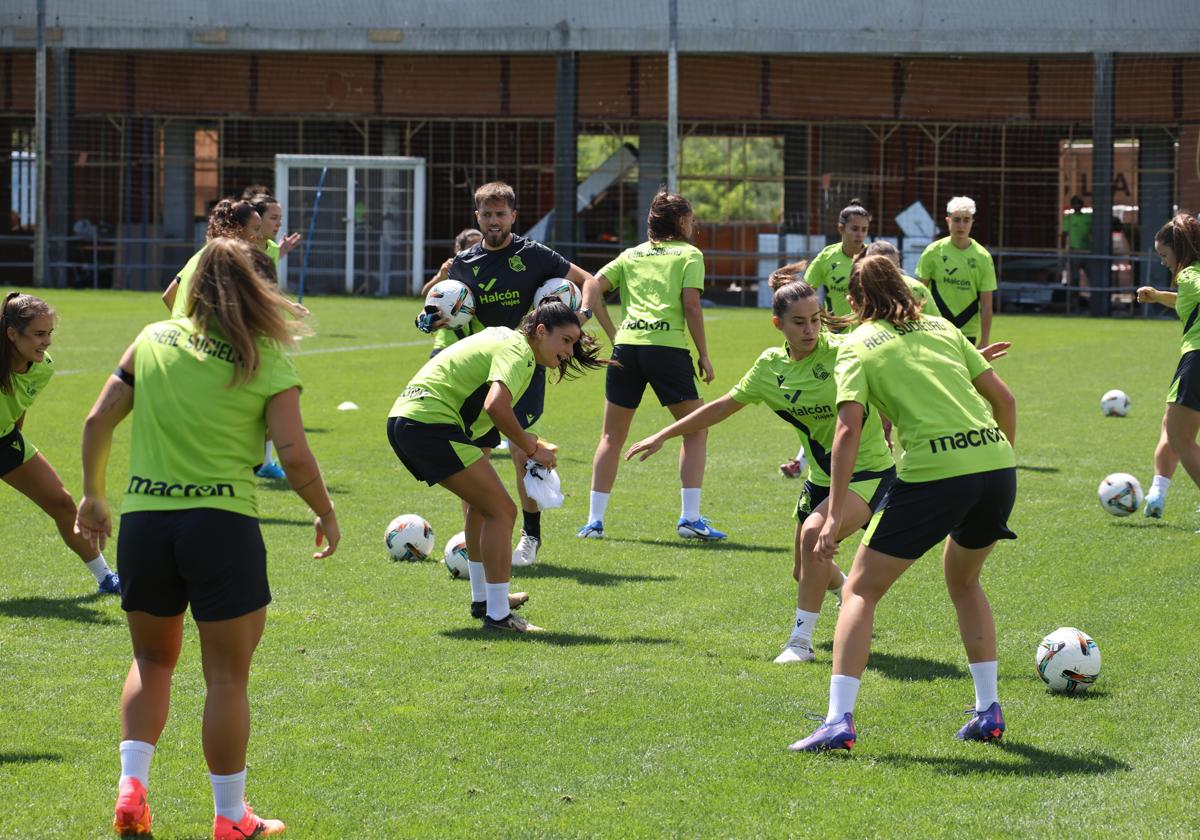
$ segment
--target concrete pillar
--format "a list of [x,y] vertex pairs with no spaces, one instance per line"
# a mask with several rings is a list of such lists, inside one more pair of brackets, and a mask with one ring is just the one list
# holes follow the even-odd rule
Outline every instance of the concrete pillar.
[[194,243],[195,197],[195,125],[193,121],[181,119],[173,119],[165,124],[163,138],[163,156],[162,231],[164,238],[179,240],[189,248],[200,243]]
[[808,180],[794,180],[808,177],[808,130],[806,126],[789,126],[783,129],[783,171],[784,179],[783,212],[781,222],[781,232],[788,233],[808,234]]
[[665,123],[641,123],[639,127],[637,228],[639,241],[644,241],[647,236],[646,220],[652,200],[667,182],[668,135]]
[[574,242],[576,238],[576,223],[578,132],[577,110],[578,54],[573,52],[558,53],[556,64],[556,110],[554,140],[554,214],[552,238],[554,248],[568,259],[574,259]]
[[[1111,242],[1112,188],[1114,173],[1113,135],[1114,131],[1114,56],[1110,53],[1096,53],[1093,57],[1093,163],[1092,167],[1093,197],[1093,256],[1088,268],[1089,282],[1092,287],[1104,289],[1111,286]],[[1109,294],[1092,294],[1090,300],[1090,315],[1105,318],[1111,311],[1111,300]]]
[[[400,189],[400,170],[386,169],[382,171],[383,206],[382,221],[378,260],[379,268],[379,281],[376,294],[384,297],[392,293],[391,279],[394,271],[403,272],[403,260],[398,258],[401,251],[400,233],[403,229],[402,220],[403,204]],[[401,130],[398,124],[385,124],[382,129],[381,148],[383,156],[399,156],[401,152]],[[407,289],[401,282],[396,291],[401,294],[417,294],[425,278],[411,278]]]
[[64,264],[68,262],[73,251],[67,238],[72,232],[72,162],[70,158],[70,132],[72,117],[73,81],[74,73],[71,53],[66,48],[56,47],[51,50],[51,62],[54,78],[50,108],[50,125],[47,218],[48,250],[48,262],[45,285],[55,287],[64,287],[71,272]]
[[1151,257],[1151,261],[1139,264],[1138,283],[1163,287],[1169,286],[1169,275],[1154,253],[1153,236],[1173,214],[1174,154],[1174,141],[1163,128],[1147,128],[1139,136],[1138,194],[1140,239],[1138,255]]

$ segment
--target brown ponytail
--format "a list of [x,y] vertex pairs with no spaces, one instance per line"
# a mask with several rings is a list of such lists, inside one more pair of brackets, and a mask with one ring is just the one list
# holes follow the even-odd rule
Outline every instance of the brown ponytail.
[[[1155,236],[1155,243],[1170,248],[1176,259],[1176,276],[1180,270],[1200,261],[1200,223],[1195,216],[1185,213],[1179,213],[1161,228]],[[1175,283],[1174,275],[1171,284]]]
[[883,320],[898,326],[907,321],[916,320],[920,315],[920,306],[913,297],[898,268],[887,256],[877,255],[863,257],[854,263],[848,283],[848,297],[852,307],[863,322]]
[[12,368],[16,357],[16,348],[8,336],[8,328],[12,327],[18,334],[24,334],[27,327],[34,318],[45,316],[55,317],[56,312],[47,302],[35,296],[14,291],[7,294],[0,309],[0,391],[7,394],[13,394]]
[[245,200],[234,200],[226,198],[218,202],[210,212],[206,238],[210,241],[220,237],[240,238],[242,233],[249,223],[253,214],[257,212],[252,204]]

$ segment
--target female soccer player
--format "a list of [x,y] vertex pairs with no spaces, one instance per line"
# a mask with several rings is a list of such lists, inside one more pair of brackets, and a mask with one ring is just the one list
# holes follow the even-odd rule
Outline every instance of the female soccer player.
[[263,632],[270,593],[251,471],[268,428],[275,441],[292,486],[315,513],[316,545],[329,544],[313,557],[329,557],[339,543],[339,524],[318,466],[306,442],[299,405],[300,379],[292,362],[283,352],[299,328],[282,317],[283,298],[252,269],[252,245],[219,237],[208,244],[188,290],[188,317],[148,325],[125,352],[85,422],[83,442],[84,495],[76,523],[81,535],[100,547],[112,533],[111,515],[105,496],[105,473],[115,426],[133,411],[130,477],[124,497],[119,538],[122,605],[127,614],[134,656],[121,698],[121,774],[113,827],[121,834],[148,834],[151,820],[146,791],[150,762],[167,718],[172,675],[180,651],[185,611],[189,603],[198,629],[207,691],[202,738],[215,804],[213,837],[220,840],[282,833],[283,822],[258,818],[244,801],[249,720],[247,685],[251,660]]
[[814,289],[824,289],[826,307],[835,315],[845,317],[850,315],[850,308],[846,300],[847,286],[853,260],[862,253],[872,217],[859,199],[855,198],[839,213],[837,229],[842,241],[825,247],[808,265],[804,278]]
[[[653,198],[648,215],[648,242],[625,251],[601,270],[584,290],[585,308],[594,313],[613,345],[613,364],[607,371],[602,434],[594,456],[588,521],[576,534],[582,538],[603,538],[606,510],[618,470],[622,449],[647,385],[677,420],[702,406],[684,331],[685,323],[697,350],[699,375],[707,384],[715,377],[707,349],[700,298],[704,285],[703,254],[690,243],[695,221],[690,203],[681,196],[664,191]],[[702,429],[685,434],[680,454],[681,512],[675,531],[684,539],[723,540],[727,535],[711,527],[700,511],[707,432]],[[618,331],[603,304],[603,295],[615,287],[619,290],[623,319]]]
[[937,304],[930,295],[929,288],[919,281],[903,273],[900,254],[897,248],[892,243],[882,239],[872,242],[863,252],[863,256],[871,256],[878,255],[887,257],[901,272],[902,278],[917,303],[920,310],[924,314],[943,317]]
[[281,203],[270,193],[265,191],[253,194],[246,198],[261,218],[261,247],[272,259],[277,264],[282,257],[287,256],[302,240],[302,235],[296,232],[287,235],[279,242],[274,241],[281,228],[283,219]]
[[[1181,212],[1159,230],[1155,238],[1155,249],[1171,276],[1176,292],[1162,291],[1149,287],[1138,288],[1138,301],[1158,303],[1175,309],[1183,325],[1180,361],[1168,392],[1164,426],[1167,442],[1175,457],[1195,483],[1200,487],[1200,446],[1196,443],[1200,429],[1200,271],[1200,222],[1196,217]],[[1156,485],[1164,475],[1159,472],[1159,459],[1156,452]]]
[[[833,591],[839,596],[845,577],[831,558],[817,557],[813,552],[828,509],[830,453],[836,418],[835,400],[837,388],[832,374],[843,337],[830,333],[828,325],[845,326],[823,310],[816,291],[805,281],[793,281],[780,286],[774,293],[772,324],[785,335],[784,345],[766,349],[731,392],[628,448],[626,460],[640,453],[642,461],[659,450],[667,439],[701,431],[726,419],[751,403],[762,403],[795,429],[811,459],[812,468],[795,509],[794,577],[799,583],[795,621],[791,635],[776,663],[813,661],[812,636],[826,591]],[[869,411],[862,429],[863,444],[857,455],[839,538],[844,538],[867,524],[895,475],[894,461],[884,438],[878,413]]]
[[120,580],[108,566],[103,554],[74,532],[75,503],[54,469],[36,447],[22,436],[27,411],[55,374],[54,362],[48,352],[55,326],[56,312],[44,301],[31,295],[11,291],[0,307],[0,479],[29,498],[53,519],[66,546],[76,553],[96,579],[101,594],[120,594]]
[[[260,248],[261,236],[261,217],[250,202],[243,200],[235,201],[227,198],[218,202],[210,212],[206,237],[206,245],[218,237],[227,237],[241,240]],[[185,265],[163,293],[162,299],[174,318],[186,315],[185,306],[188,300],[188,286],[205,249],[201,248]]]
[[997,540],[1016,537],[1006,526],[1016,495],[1015,458],[1011,443],[1015,436],[1015,399],[979,352],[945,319],[921,315],[897,268],[883,256],[871,256],[856,264],[849,282],[849,301],[861,323],[839,350],[836,370],[838,417],[833,446],[829,506],[814,553],[832,560],[848,514],[856,502],[849,492],[865,420],[873,408],[895,421],[903,451],[898,477],[869,524],[846,583],[835,634],[829,708],[825,721],[813,734],[791,745],[793,751],[850,750],[856,739],[852,715],[862,673],[868,660],[875,606],[901,574],[948,534],[943,563],[948,591],[956,609],[976,694],[971,720],[956,733],[961,740],[997,740],[1005,730],[997,693],[997,662],[994,621],[979,579],[981,567]]
[[931,243],[922,254],[917,267],[918,278],[929,286],[932,298],[943,316],[964,333],[972,344],[980,348],[989,344],[993,312],[993,293],[997,287],[994,265],[990,253],[970,236],[976,213],[976,204],[970,197],[957,196],[948,200],[946,221],[951,235]]
[[494,326],[459,341],[426,362],[395,401],[388,420],[388,439],[400,460],[415,478],[430,485],[440,484],[466,503],[466,530],[472,598],[471,617],[482,619],[484,629],[535,632],[542,630],[511,613],[529,598],[525,593],[508,593],[513,554],[510,549],[517,509],[484,453],[483,438],[495,427],[541,465],[552,468],[556,462],[556,447],[523,430],[512,408],[529,387],[537,364],[558,369],[560,379],[601,365],[590,337],[583,334],[577,315],[565,304],[550,298],[525,316],[516,330]]

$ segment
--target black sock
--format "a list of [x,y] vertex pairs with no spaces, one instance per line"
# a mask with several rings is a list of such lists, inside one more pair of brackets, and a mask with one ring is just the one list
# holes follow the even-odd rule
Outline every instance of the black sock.
[[540,524],[540,511],[531,513],[523,510],[523,530],[527,535],[541,541]]

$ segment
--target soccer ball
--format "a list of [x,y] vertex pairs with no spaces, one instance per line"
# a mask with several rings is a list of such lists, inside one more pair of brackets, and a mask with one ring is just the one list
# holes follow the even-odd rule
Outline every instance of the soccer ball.
[[563,278],[546,280],[536,291],[534,295],[532,307],[535,311],[545,297],[555,298],[566,304],[574,311],[578,311],[582,305],[582,295],[580,289],[570,280]]
[[1106,477],[1100,484],[1098,490],[1100,504],[1110,514],[1121,517],[1127,516],[1137,511],[1144,501],[1144,495],[1143,490],[1137,478],[1129,474],[1123,473],[1115,473]]
[[469,579],[468,557],[465,532],[459,532],[447,542],[444,551],[444,562],[452,578],[459,579]]
[[1104,416],[1123,417],[1127,415],[1130,405],[1130,401],[1127,395],[1121,390],[1114,389],[1106,392],[1102,397],[1100,405]]
[[449,319],[448,329],[456,329],[468,326],[475,313],[475,301],[472,293],[466,285],[457,280],[448,279],[439,282],[432,287],[425,298],[425,306],[432,306],[438,309],[444,317]]
[[393,560],[413,562],[424,560],[431,554],[434,548],[434,536],[432,528],[426,520],[416,514],[404,514],[397,517],[389,524],[385,533],[385,544]]
[[1042,639],[1037,649],[1036,664],[1039,676],[1054,692],[1074,694],[1086,691],[1098,678],[1101,668],[1101,655],[1096,642],[1084,632],[1072,627],[1061,627]]

